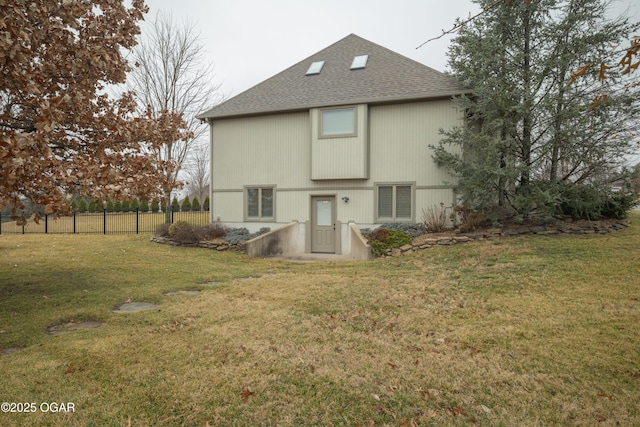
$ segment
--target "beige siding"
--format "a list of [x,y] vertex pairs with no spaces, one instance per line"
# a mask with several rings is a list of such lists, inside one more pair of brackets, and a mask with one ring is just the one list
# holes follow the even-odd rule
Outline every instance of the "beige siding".
[[433,162],[429,145],[435,145],[443,138],[439,133],[440,128],[450,128],[458,124],[461,116],[450,100],[370,107],[371,180],[378,182],[414,181],[418,187],[443,185],[454,180],[442,169],[437,167]]
[[[218,120],[212,125],[212,220],[220,217],[223,222],[243,222],[244,202],[243,189],[247,186],[274,185],[276,189],[275,222],[282,224],[295,220],[303,222],[310,219],[310,195],[335,195],[337,203],[337,219],[343,222],[352,221],[367,225],[375,223],[375,185],[382,183],[412,183],[415,191],[414,220],[419,222],[422,215],[422,208],[443,202],[450,207],[454,198],[452,177],[434,164],[428,146],[437,144],[441,137],[439,128],[449,128],[458,124],[461,116],[450,100],[368,107],[358,111],[358,124],[368,123],[367,129],[359,130],[359,135],[367,134],[368,140],[354,153],[342,152],[343,166],[354,163],[356,176],[367,170],[368,179],[311,180],[313,126],[312,121],[313,113],[309,111],[265,116]],[[350,202],[344,203],[342,197],[348,197]],[[322,161],[330,163],[330,158]]]
[[310,113],[312,145],[311,174],[311,179],[316,180],[343,179],[368,179],[368,144],[367,105],[359,105],[355,107],[356,113],[356,135],[352,137],[320,138],[319,121],[320,109],[311,109]]
[[310,139],[310,126],[307,112],[232,119],[216,121],[213,126],[212,172],[213,176],[213,185],[215,189],[237,189],[247,185],[270,184],[288,187],[299,187],[305,185],[309,179]]

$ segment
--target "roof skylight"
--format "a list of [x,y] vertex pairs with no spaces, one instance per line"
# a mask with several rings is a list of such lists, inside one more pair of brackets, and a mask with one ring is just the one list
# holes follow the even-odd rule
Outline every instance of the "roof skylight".
[[368,55],[362,55],[358,56],[355,56],[352,62],[351,67],[350,69],[353,70],[358,69],[362,69],[366,68],[367,63],[368,59]]
[[322,69],[325,62],[326,61],[317,61],[312,63],[306,73],[306,75],[315,75],[319,74]]

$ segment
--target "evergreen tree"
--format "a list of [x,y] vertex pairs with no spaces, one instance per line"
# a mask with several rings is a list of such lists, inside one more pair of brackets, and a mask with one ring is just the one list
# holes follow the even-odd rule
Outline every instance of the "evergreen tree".
[[125,200],[121,203],[122,212],[130,212],[131,210],[131,204],[129,201]]
[[92,198],[89,202],[88,207],[88,211],[92,213],[100,211],[99,210],[99,206],[95,200],[93,199]]
[[193,212],[194,211],[200,211],[201,209],[200,203],[197,197],[195,195],[191,203]]
[[180,210],[180,204],[177,199],[175,195],[172,201],[171,206],[174,212],[179,212]]
[[86,213],[88,209],[86,200],[83,197],[79,202],[78,204],[77,211],[81,213]]
[[131,210],[134,212],[140,208],[140,203],[138,199],[136,198],[134,198],[131,203]]
[[121,201],[117,201],[114,203],[114,207],[113,211],[116,212],[122,212],[122,203]]
[[153,198],[151,206],[151,210],[154,214],[155,213],[159,212],[160,208],[160,204],[158,200],[158,199]]
[[140,203],[139,211],[144,213],[149,212],[149,205],[147,200],[146,199],[142,199]]
[[181,208],[183,212],[187,212],[191,211],[192,207],[188,196],[186,196],[182,203]]
[[[469,208],[483,210],[501,206],[523,217],[533,214],[548,216],[554,214],[561,200],[574,192],[566,191],[567,186],[582,184],[596,185],[611,174],[603,173],[617,167],[633,147],[632,132],[633,118],[640,112],[638,86],[626,85],[619,69],[605,69],[599,64],[614,63],[616,54],[610,46],[622,43],[639,26],[624,18],[606,20],[607,2],[600,0],[542,0],[534,2],[497,2],[483,0],[478,2],[486,11],[464,26],[449,51],[451,69],[458,78],[474,91],[473,96],[458,98],[459,107],[468,114],[466,124],[445,133],[445,139],[435,149],[434,160],[457,176],[463,201]],[[595,64],[584,68],[584,63]],[[606,70],[606,79],[600,79]]]
[[210,201],[209,196],[207,196],[204,201],[202,207],[203,210],[205,211],[209,211],[210,207]]
[[71,203],[71,208],[73,212],[77,212],[78,210],[78,204],[77,200],[73,199]]
[[115,211],[115,207],[113,202],[109,200],[106,205],[106,211],[109,212],[113,212]]

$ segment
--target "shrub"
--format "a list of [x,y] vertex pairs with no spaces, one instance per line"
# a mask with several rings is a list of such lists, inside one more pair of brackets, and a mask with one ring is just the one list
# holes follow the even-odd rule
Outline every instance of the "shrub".
[[225,238],[228,242],[232,244],[236,244],[241,241],[245,241],[250,240],[258,236],[266,233],[270,231],[270,227],[263,227],[258,231],[254,233],[250,233],[248,229],[244,228],[225,228]]
[[92,213],[97,212],[99,212],[100,208],[99,209],[100,204],[94,200],[90,200],[88,206],[88,211]]
[[422,224],[408,223],[385,223],[378,228],[382,228],[390,230],[398,230],[402,231],[406,233],[413,238],[421,235],[425,233],[425,230]]
[[607,199],[603,204],[601,211],[602,216],[606,218],[619,219],[626,218],[631,209],[639,203],[639,195],[636,193],[611,193]]
[[178,221],[170,225],[168,233],[170,238],[174,241],[181,244],[198,243],[198,237],[195,232],[195,227],[191,224],[185,221]]
[[616,193],[587,185],[567,184],[562,187],[560,208],[562,214],[569,216],[575,219],[582,219],[593,220],[603,218],[621,219],[626,217],[629,211],[638,201],[637,195],[630,193],[624,193],[620,192]]
[[175,212],[179,212],[180,210],[180,205],[176,197],[174,195],[174,197],[171,204],[172,210]]
[[200,211],[201,209],[200,203],[197,197],[194,197],[191,203],[191,207],[192,211]]
[[445,207],[444,203],[440,203],[439,208],[435,205],[422,209],[422,223],[426,231],[431,232],[441,232],[446,230],[449,216],[447,212],[447,208]]
[[209,211],[210,201],[209,197],[207,196],[204,201],[202,207],[203,210],[205,211]]
[[183,212],[187,212],[191,211],[192,207],[188,196],[186,196],[182,203],[181,208],[181,209]]
[[404,231],[396,229],[396,231],[381,227],[365,235],[372,249],[372,253],[376,256],[384,255],[388,249],[398,248],[411,242],[411,236]]
[[169,229],[171,225],[172,224],[166,223],[162,223],[156,227],[155,234],[156,236],[163,237],[169,237]]
[[212,224],[205,226],[197,227],[193,230],[199,242],[200,241],[211,240],[217,238],[221,238],[225,236],[226,232],[224,228],[218,224]]
[[453,208],[457,217],[461,224],[459,229],[463,232],[467,232],[472,231],[479,227],[484,220],[484,215],[480,212],[471,210],[465,206],[457,206]]

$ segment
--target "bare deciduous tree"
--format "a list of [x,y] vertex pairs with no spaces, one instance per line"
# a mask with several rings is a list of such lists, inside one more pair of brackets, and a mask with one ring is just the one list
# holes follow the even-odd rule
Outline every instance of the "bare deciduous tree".
[[178,174],[184,165],[190,152],[208,128],[195,118],[198,113],[215,103],[221,101],[224,97],[218,92],[220,84],[215,84],[212,65],[203,62],[204,48],[199,35],[195,30],[194,25],[186,21],[179,25],[175,25],[171,15],[159,13],[154,20],[148,33],[142,37],[139,44],[133,51],[132,60],[135,64],[128,80],[129,88],[137,93],[140,109],[150,108],[153,113],[164,111],[181,114],[193,136],[187,141],[176,141],[165,144],[154,151],[156,158],[179,165],[176,169],[164,171],[166,180],[173,184],[173,188],[165,191],[165,204],[170,211],[171,190],[179,187]]
[[202,203],[206,197],[209,186],[209,179],[210,163],[209,148],[207,144],[199,144],[194,147],[184,168],[189,180],[188,188],[188,192],[192,197],[196,195],[201,203]]

